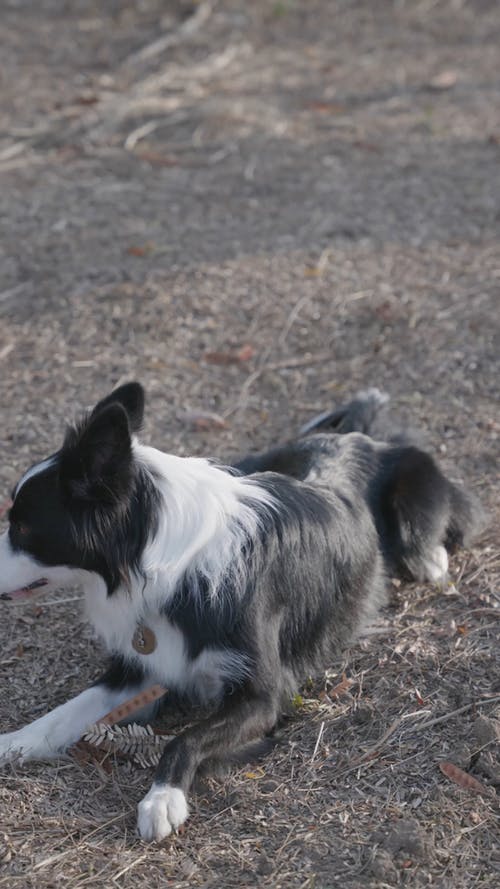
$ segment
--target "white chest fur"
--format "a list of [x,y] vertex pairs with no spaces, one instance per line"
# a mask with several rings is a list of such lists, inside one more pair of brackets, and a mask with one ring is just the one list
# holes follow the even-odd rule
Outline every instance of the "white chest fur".
[[[87,616],[111,653],[122,654],[129,662],[140,665],[151,679],[151,684],[158,682],[166,687],[191,694],[203,701],[218,699],[226,682],[238,682],[248,674],[249,666],[245,658],[234,650],[206,648],[195,658],[189,657],[187,641],[182,631],[156,610],[149,607],[145,599],[137,599],[124,589],[119,589],[108,597],[105,585],[100,578],[96,578],[95,583],[86,589],[85,599]],[[156,648],[149,654],[139,654],[133,646],[134,634],[141,623],[153,630],[156,638]]]
[[[145,600],[133,595],[121,587],[108,597],[104,583],[98,578],[94,586],[86,590],[85,600],[87,616],[97,632],[111,652],[123,655],[129,661],[140,663],[153,679],[162,683],[179,685],[187,670],[187,662],[185,640],[180,630],[172,625],[166,617],[151,613]],[[134,633],[141,624],[151,628],[155,634],[157,643],[155,650],[149,655],[140,655],[133,646]]]
[[[96,575],[88,575],[84,583],[88,617],[111,652],[123,655],[131,663],[140,664],[152,681],[182,691],[194,693],[202,699],[218,697],[227,682],[237,683],[250,674],[251,666],[248,657],[234,650],[207,646],[194,658],[190,656],[190,639],[162,613],[164,604],[186,572],[198,569],[209,582],[208,596],[216,603],[222,578],[230,571],[236,584],[244,573],[243,543],[254,534],[258,524],[258,513],[252,504],[272,504],[267,492],[250,480],[236,476],[200,458],[178,458],[134,442],[135,458],[151,475],[162,503],[156,528],[141,557],[142,575],[132,579],[133,592],[120,587],[108,597],[104,581]],[[142,625],[155,633],[157,645],[150,653],[138,653],[133,643],[135,633]],[[200,606],[193,594],[193,608]]]

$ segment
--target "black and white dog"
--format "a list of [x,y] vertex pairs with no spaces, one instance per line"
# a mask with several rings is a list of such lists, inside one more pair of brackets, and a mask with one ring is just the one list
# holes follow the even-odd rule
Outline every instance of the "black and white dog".
[[215,703],[215,713],[168,742],[151,789],[138,806],[138,830],[145,840],[161,840],[188,818],[187,794],[200,764],[239,750],[273,730],[285,701],[304,678],[329,664],[383,601],[386,575],[438,582],[447,575],[448,552],[467,541],[476,526],[476,506],[464,492],[446,479],[429,455],[408,443],[373,441],[367,434],[383,396],[376,390],[360,393],[350,404],[311,423],[304,438],[228,467],[201,458],[178,458],[138,442],[145,400],[140,384],[130,382],[113,392],[76,426],[68,429],[61,449],[26,472],[13,491],[8,530],[0,537],[0,591],[4,600],[19,600],[44,590],[82,584],[88,616],[112,654],[109,670],[90,688],[24,728],[0,736],[0,761],[42,759],[60,754],[112,708],[157,682],[191,700]]

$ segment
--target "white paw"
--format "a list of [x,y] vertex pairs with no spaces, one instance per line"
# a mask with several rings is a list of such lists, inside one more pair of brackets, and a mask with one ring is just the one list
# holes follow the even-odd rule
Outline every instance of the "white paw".
[[57,756],[58,750],[49,744],[47,738],[34,728],[34,724],[10,733],[0,735],[0,766],[10,762],[24,763],[30,760],[38,760],[49,759]]
[[[19,732],[14,732],[10,735],[0,736],[0,767],[9,762],[16,762],[20,764],[24,764],[29,761],[47,761],[56,759],[64,755],[67,747],[71,745],[52,745],[45,739],[27,738]],[[11,740],[3,742],[4,737]]]
[[381,406],[385,404],[390,400],[390,396],[385,392],[381,390],[376,387],[372,387],[365,390],[363,390],[357,393],[356,398],[363,400],[369,400],[374,402],[377,406]]
[[161,841],[171,833],[172,829],[176,829],[187,820],[189,812],[185,795],[180,788],[155,783],[138,806],[138,830],[141,838],[147,841]]
[[433,551],[425,564],[425,575],[427,580],[434,583],[440,583],[446,580],[448,573],[448,556],[446,550],[443,546],[438,546]]
[[26,752],[23,746],[22,739],[20,730],[0,735],[0,766],[15,761],[22,761],[25,756]]

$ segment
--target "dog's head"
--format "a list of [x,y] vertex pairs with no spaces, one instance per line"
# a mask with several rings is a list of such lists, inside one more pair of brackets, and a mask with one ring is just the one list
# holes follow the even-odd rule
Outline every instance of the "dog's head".
[[26,472],[15,487],[8,516],[9,528],[0,538],[0,595],[2,599],[13,600],[29,597],[42,588],[50,589],[80,582],[83,572],[98,574],[104,579],[109,593],[128,580],[131,570],[138,569],[140,557],[148,535],[153,512],[150,508],[154,487],[144,478],[144,470],[134,461],[132,436],[141,426],[144,408],[144,393],[139,383],[129,383],[117,389],[99,403],[80,423],[68,429],[61,449]]

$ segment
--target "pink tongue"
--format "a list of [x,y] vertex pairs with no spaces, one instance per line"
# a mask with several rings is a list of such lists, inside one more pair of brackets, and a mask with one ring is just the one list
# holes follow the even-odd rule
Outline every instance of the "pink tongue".
[[0,596],[0,600],[6,601],[27,599],[34,595],[38,589],[48,584],[48,579],[41,578],[22,588],[6,593],[2,593]]

